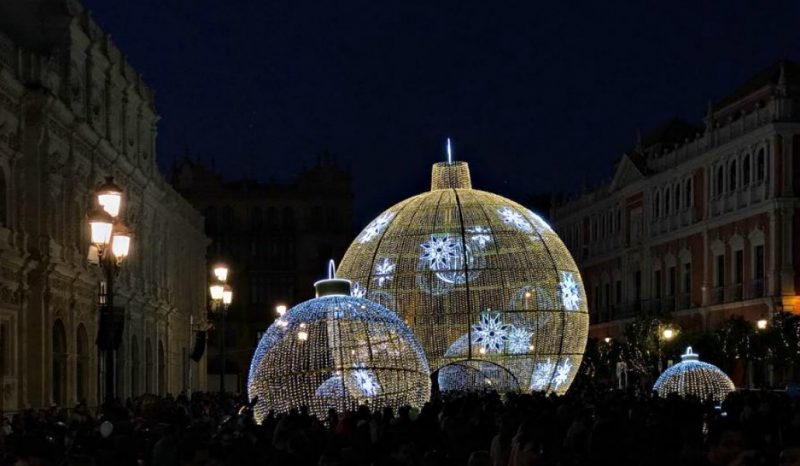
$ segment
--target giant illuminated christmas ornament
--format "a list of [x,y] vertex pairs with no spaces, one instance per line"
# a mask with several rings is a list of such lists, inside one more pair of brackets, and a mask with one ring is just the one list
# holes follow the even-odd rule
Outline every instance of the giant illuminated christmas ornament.
[[317,298],[302,303],[290,309],[270,326],[261,339],[252,359],[248,381],[249,398],[259,398],[254,408],[256,420],[260,422],[271,409],[279,413],[306,406],[318,417],[324,418],[331,407],[342,413],[364,404],[373,410],[389,407],[411,406],[420,408],[429,398],[431,386],[428,363],[423,350],[407,325],[393,312],[378,304],[360,297],[351,296],[350,281],[333,277],[316,283]]
[[722,402],[729,393],[735,390],[735,386],[729,377],[724,372],[714,365],[698,360],[698,355],[692,352],[692,348],[688,347],[685,354],[681,356],[683,361],[667,369],[659,376],[653,388],[662,398],[673,392],[681,396],[691,395],[704,400],[711,397],[717,402]]
[[351,244],[339,268],[339,274],[353,281],[353,293],[380,303],[398,313],[411,327],[425,350],[433,371],[439,370],[439,387],[450,391],[498,387],[503,391],[541,391],[563,393],[568,389],[580,365],[588,334],[587,304],[580,274],[567,248],[549,225],[530,210],[504,197],[473,189],[467,163],[451,161],[433,165],[431,190],[403,201],[386,210],[366,226]]

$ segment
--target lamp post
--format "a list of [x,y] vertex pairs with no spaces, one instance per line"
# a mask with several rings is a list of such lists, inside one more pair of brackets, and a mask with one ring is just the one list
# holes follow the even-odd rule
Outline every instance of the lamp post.
[[225,329],[227,311],[233,299],[233,291],[227,283],[229,270],[227,266],[223,264],[218,264],[212,269],[216,280],[210,284],[209,289],[211,300],[211,311],[219,314],[220,320],[220,329],[219,340],[220,348],[219,352],[220,356],[220,394],[225,392],[225,368],[226,348],[225,339],[226,327]]
[[664,328],[660,329],[657,336],[658,356],[658,372],[661,373],[663,368],[662,361],[662,354],[661,345],[662,339],[665,341],[670,341],[675,335],[676,331],[669,327]]
[[115,336],[114,295],[114,280],[129,252],[131,240],[130,232],[119,218],[123,200],[122,191],[113,181],[112,177],[107,177],[105,182],[95,190],[96,207],[88,215],[92,246],[97,250],[97,262],[103,273],[99,297],[99,304],[101,309],[100,326],[97,342],[99,349],[104,353],[105,371],[105,402],[110,405],[115,397],[115,368],[114,353],[119,344]]

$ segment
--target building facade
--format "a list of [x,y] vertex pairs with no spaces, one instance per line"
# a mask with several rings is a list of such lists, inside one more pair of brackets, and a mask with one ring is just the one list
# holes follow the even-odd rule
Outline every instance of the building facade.
[[[250,361],[261,334],[276,317],[275,307],[280,304],[290,306],[314,297],[313,283],[324,276],[328,259],[340,259],[352,240],[353,224],[351,176],[338,167],[332,156],[324,153],[313,167],[304,171],[290,183],[260,182],[247,179],[228,182],[200,163],[184,158],[173,168],[173,185],[205,216],[205,232],[212,241],[208,249],[209,262],[223,261],[230,266],[230,282],[235,295],[226,317],[226,391],[240,391],[245,388]],[[218,341],[220,329],[219,316],[211,315],[216,327],[209,332],[208,365],[209,388],[217,388],[221,369]]]
[[783,310],[799,312],[800,262],[800,108],[797,101],[800,90],[800,65],[783,61],[763,71],[708,109],[702,128],[674,119],[637,141],[636,146],[622,156],[610,183],[552,208],[553,223],[578,262],[584,278],[591,315],[591,335],[598,338],[619,336],[625,323],[641,313],[670,313],[684,329],[711,329],[734,314],[753,322]]
[[[103,393],[103,367],[95,342],[98,329],[98,295],[102,273],[88,262],[89,232],[87,213],[92,206],[94,188],[109,175],[125,190],[122,217],[134,235],[130,253],[115,284],[116,311],[124,313],[124,332],[117,356],[116,393],[123,397],[145,393],[175,393],[188,388],[192,338],[190,324],[191,315],[205,319],[205,239],[201,216],[160,176],[155,160],[156,114],[152,92],[111,41],[77,2],[64,0],[15,0],[0,3],[0,357],[0,412],[60,404],[70,406],[81,400],[96,407]],[[194,386],[205,386],[204,365],[194,364]]]

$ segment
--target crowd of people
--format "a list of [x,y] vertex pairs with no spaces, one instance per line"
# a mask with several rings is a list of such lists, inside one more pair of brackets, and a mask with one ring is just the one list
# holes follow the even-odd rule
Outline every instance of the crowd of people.
[[800,401],[785,392],[736,392],[720,406],[697,399],[661,398],[647,392],[611,390],[595,387],[574,388],[567,396],[521,395],[498,395],[494,392],[436,396],[421,409],[401,408],[372,412],[365,407],[349,413],[330,412],[324,420],[313,417],[302,409],[286,414],[271,414],[257,423],[246,399],[213,393],[158,397],[147,395],[93,413],[82,404],[69,410],[58,408],[26,411],[5,419],[0,435],[0,465],[234,465],[238,466],[259,465],[519,466],[538,465],[800,465]]

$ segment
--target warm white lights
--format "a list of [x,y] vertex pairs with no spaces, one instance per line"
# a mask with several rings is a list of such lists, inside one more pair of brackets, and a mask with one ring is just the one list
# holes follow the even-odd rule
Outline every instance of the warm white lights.
[[609,344],[612,340],[612,338],[610,337],[605,337],[604,340],[606,344]]
[[227,266],[221,264],[213,267],[213,273],[217,280],[223,283],[227,281],[229,270]]
[[223,283],[214,283],[209,286],[210,297],[214,301],[221,302],[223,299],[225,289]]
[[126,227],[118,226],[114,231],[111,244],[112,253],[117,260],[122,260],[128,257],[131,240],[130,235]]
[[729,393],[735,390],[734,384],[727,375],[715,366],[698,360],[698,355],[692,352],[692,348],[688,347],[685,354],[681,356],[683,361],[665,370],[657,380],[653,388],[660,396],[665,397],[671,393],[676,393],[681,396],[690,395],[705,400],[711,396],[717,403],[722,402]]
[[118,186],[114,184],[111,177],[108,177],[105,183],[97,189],[96,194],[98,203],[104,211],[108,213],[111,217],[116,218],[120,212],[122,200],[122,191]]
[[226,306],[230,305],[232,303],[233,291],[227,286],[225,286],[222,293],[222,303]]
[[329,408],[335,408],[340,414],[364,404],[372,411],[388,407],[396,409],[405,405],[420,407],[428,400],[430,393],[429,367],[423,351],[410,330],[393,312],[373,302],[348,295],[347,280],[321,280],[316,284],[319,297],[299,304],[288,310],[269,327],[262,337],[252,359],[247,387],[250,400],[259,397],[254,409],[256,421],[260,423],[271,409],[280,414],[305,405],[320,419],[324,419]]
[[89,214],[89,220],[91,236],[91,242],[98,246],[107,246],[111,240],[111,236],[113,225],[111,216],[106,212],[100,209],[96,209]]
[[277,315],[281,317],[284,316],[287,310],[287,307],[284,305],[277,305],[276,308]]
[[662,335],[665,340],[671,340],[674,336],[674,330],[670,328],[667,328],[663,330]]
[[[489,378],[496,389],[514,388],[527,392],[532,390],[565,393],[580,366],[588,334],[588,312],[586,296],[578,269],[565,245],[543,219],[521,205],[497,195],[473,189],[467,163],[450,159],[433,166],[431,190],[403,201],[380,214],[365,227],[348,249],[339,267],[339,275],[352,281],[354,292],[397,312],[411,327],[423,345],[433,370],[439,370],[439,380],[450,389],[486,389],[485,378]],[[544,366],[549,361],[554,370],[537,372],[536,385],[531,382],[535,368]],[[504,376],[480,376],[481,371],[506,371]],[[502,377],[516,382],[500,383]]]
[[756,325],[757,329],[761,330],[765,330],[767,328],[768,324],[768,323],[767,319],[759,319],[756,323]]

